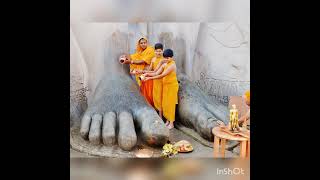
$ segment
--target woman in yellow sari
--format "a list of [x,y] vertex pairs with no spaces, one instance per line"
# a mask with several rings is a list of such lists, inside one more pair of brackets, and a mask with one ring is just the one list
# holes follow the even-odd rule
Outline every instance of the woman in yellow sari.
[[153,106],[153,95],[152,97],[153,82],[147,82],[141,83],[139,76],[141,75],[142,71],[145,67],[150,65],[151,61],[151,59],[155,56],[153,47],[148,45],[148,41],[146,37],[143,37],[138,40],[136,47],[136,51],[135,53],[130,55],[130,56],[126,55],[120,56],[120,59],[124,57],[125,57],[125,62],[124,60],[123,64],[130,64],[130,73],[131,75],[135,75],[135,79],[140,87],[140,91],[144,97],[145,97],[147,102],[152,106]]
[[178,104],[178,91],[179,87],[176,75],[176,66],[175,62],[172,57],[173,57],[173,51],[170,49],[166,49],[163,54],[163,63],[160,67],[156,72],[151,72],[143,74],[147,77],[143,80],[146,81],[154,79],[162,79],[162,107],[163,115],[167,120],[166,124],[169,129],[170,129],[174,128],[175,112],[176,104]]

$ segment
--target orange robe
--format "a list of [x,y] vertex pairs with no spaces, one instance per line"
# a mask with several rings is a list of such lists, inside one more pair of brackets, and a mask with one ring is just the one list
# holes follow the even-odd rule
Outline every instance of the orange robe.
[[[171,122],[175,121],[175,114],[176,104],[178,104],[178,93],[179,85],[177,80],[176,73],[177,72],[173,71],[168,74],[169,75],[164,76],[162,81],[163,83],[162,101],[162,105],[163,115],[167,120]],[[168,64],[164,67],[164,71],[171,65],[176,63],[173,61],[171,61],[167,63]]]
[[[162,81],[163,79],[161,78],[159,79],[153,79],[153,100],[154,106],[158,111],[162,111]],[[159,57],[161,58],[156,58],[155,60],[152,64],[152,70],[155,70],[159,63],[163,57]]]
[[148,103],[152,106],[154,107],[153,96],[153,80],[149,80],[144,82],[143,81],[141,82],[140,91],[145,98]]

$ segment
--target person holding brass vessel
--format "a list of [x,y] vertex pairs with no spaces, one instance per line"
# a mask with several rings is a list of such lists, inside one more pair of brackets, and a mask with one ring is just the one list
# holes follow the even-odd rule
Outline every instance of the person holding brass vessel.
[[142,70],[147,66],[149,66],[151,62],[151,59],[155,56],[154,49],[153,47],[148,45],[148,41],[146,37],[141,37],[138,41],[136,47],[136,51],[134,54],[128,55],[125,54],[120,56],[119,61],[122,64],[130,64],[130,74],[135,76],[134,80],[135,79],[139,86],[141,85],[141,81],[140,81],[139,77],[142,72],[140,71]]
[[153,81],[145,82],[140,81],[145,78],[144,77],[140,77],[142,73],[142,70],[149,67],[151,62],[151,60],[154,56],[154,49],[153,47],[148,45],[148,41],[146,37],[143,37],[138,40],[136,47],[136,53],[129,55],[131,56],[125,55],[120,56],[119,61],[122,64],[130,64],[130,73],[132,76],[136,81],[140,87],[140,91],[141,93],[145,98],[149,105],[154,106],[153,101],[153,97],[152,93],[153,87]]

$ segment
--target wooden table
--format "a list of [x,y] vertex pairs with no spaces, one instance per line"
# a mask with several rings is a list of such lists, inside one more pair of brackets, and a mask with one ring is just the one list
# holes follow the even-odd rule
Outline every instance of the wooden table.
[[250,138],[248,138],[240,136],[236,136],[228,133],[221,130],[220,127],[214,127],[212,130],[212,132],[214,136],[214,141],[213,150],[214,148],[213,156],[216,157],[225,157],[225,150],[226,140],[229,140],[240,141],[240,157],[249,157],[250,155]]

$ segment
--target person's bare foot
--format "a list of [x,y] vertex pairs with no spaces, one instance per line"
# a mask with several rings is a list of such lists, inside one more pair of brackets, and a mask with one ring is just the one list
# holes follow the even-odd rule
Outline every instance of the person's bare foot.
[[170,122],[167,127],[168,127],[169,130],[173,128],[174,128],[174,127],[173,123]]
[[165,125],[168,126],[170,124],[169,121],[166,121]]

